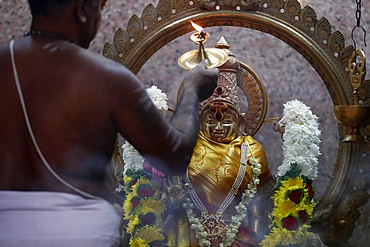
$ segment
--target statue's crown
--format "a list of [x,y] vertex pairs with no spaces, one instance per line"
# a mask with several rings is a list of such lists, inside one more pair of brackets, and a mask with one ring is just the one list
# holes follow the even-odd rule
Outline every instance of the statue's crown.
[[215,89],[213,94],[206,100],[202,102],[202,112],[206,108],[212,105],[212,106],[218,103],[224,103],[235,108],[239,113],[239,100],[237,90],[238,86],[237,85],[237,71],[239,68],[239,62],[229,49],[229,45],[223,36],[216,44],[215,47],[220,49],[224,49],[228,55],[228,58],[226,62],[218,68],[220,72],[218,79],[217,86]]

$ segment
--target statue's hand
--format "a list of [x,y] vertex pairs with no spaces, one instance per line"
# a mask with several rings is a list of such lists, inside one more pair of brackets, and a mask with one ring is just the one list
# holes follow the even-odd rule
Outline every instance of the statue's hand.
[[186,198],[188,189],[188,184],[184,182],[183,176],[174,176],[168,175],[165,179],[163,184],[165,193],[166,193],[167,202],[167,206],[172,209],[177,209]]

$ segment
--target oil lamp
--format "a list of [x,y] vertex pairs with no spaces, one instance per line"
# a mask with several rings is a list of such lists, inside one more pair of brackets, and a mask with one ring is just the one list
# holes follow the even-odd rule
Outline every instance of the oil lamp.
[[364,33],[364,43],[366,48],[366,32],[364,28],[360,25],[361,19],[361,1],[357,2],[356,0],[356,8],[357,6],[356,15],[357,25],[353,28],[352,33],[352,39],[354,43],[354,50],[349,60],[348,65],[352,88],[353,88],[354,100],[353,105],[338,105],[333,107],[333,110],[335,117],[340,124],[351,127],[350,131],[342,141],[343,142],[351,143],[360,142],[368,142],[360,132],[360,127],[367,127],[370,123],[370,105],[359,105],[359,99],[358,94],[361,87],[362,81],[365,77],[366,73],[366,61],[364,53],[362,50],[356,49],[356,43],[353,34],[356,29],[361,29]]
[[191,25],[198,31],[190,36],[190,39],[198,45],[198,49],[187,52],[180,57],[178,61],[178,64],[185,69],[191,69],[193,68],[202,61],[206,59],[208,60],[208,68],[215,68],[220,66],[225,63],[228,57],[227,53],[223,49],[213,48],[204,48],[204,42],[208,39],[209,35],[202,27],[194,23],[195,22],[190,21]]
[[352,54],[348,64],[351,83],[353,88],[354,100],[354,105],[338,105],[333,107],[333,110],[335,117],[340,124],[351,127],[350,131],[342,141],[347,143],[362,142],[366,142],[366,140],[360,132],[360,127],[364,127],[370,124],[370,105],[359,105],[358,92],[366,73],[365,70],[366,61],[365,56],[362,50],[355,50]]

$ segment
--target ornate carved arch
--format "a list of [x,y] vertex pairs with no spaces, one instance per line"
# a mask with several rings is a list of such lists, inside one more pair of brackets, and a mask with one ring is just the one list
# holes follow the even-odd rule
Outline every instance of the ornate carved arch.
[[[344,36],[338,31],[332,32],[331,24],[325,17],[317,19],[316,12],[309,6],[302,7],[298,0],[227,0],[160,0],[156,8],[151,4],[147,5],[143,11],[141,18],[134,14],[129,21],[126,30],[119,28],[115,33],[113,43],[106,43],[103,50],[103,55],[123,64],[136,74],[146,61],[158,50],[174,39],[193,30],[189,23],[189,19],[204,27],[217,26],[232,26],[253,29],[270,34],[283,41],[299,52],[319,74],[325,84],[332,99],[334,105],[351,104],[354,100],[347,67],[348,61],[354,49],[352,46],[345,46]],[[353,230],[353,222],[359,217],[357,208],[366,203],[369,198],[367,191],[369,187],[370,175],[370,170],[365,168],[361,174],[355,172],[370,162],[365,154],[370,152],[370,146],[365,144],[339,144],[336,166],[329,185],[323,197],[316,208],[318,220],[312,224],[327,244],[335,246],[336,240],[347,241]],[[367,85],[360,96],[364,103],[369,104],[369,86]],[[349,129],[339,125],[339,136],[343,137]],[[356,187],[356,197],[353,193]]]

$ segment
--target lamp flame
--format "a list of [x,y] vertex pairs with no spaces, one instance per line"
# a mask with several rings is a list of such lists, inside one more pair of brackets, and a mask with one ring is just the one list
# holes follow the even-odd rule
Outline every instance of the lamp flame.
[[203,43],[207,40],[209,35],[205,31],[202,27],[196,24],[192,21],[190,21],[191,25],[198,31],[192,35],[191,35],[190,39],[194,42],[199,44]]
[[190,22],[194,29],[198,31],[199,32],[204,32],[204,31],[203,27],[202,27],[198,25],[192,21],[190,19]]

